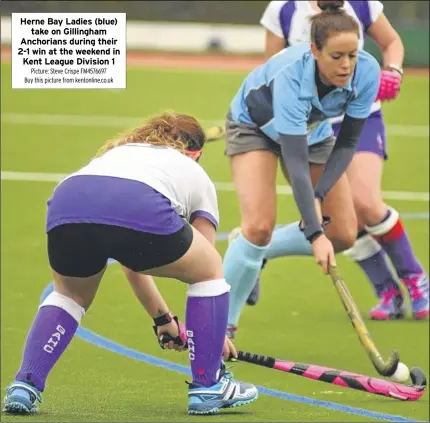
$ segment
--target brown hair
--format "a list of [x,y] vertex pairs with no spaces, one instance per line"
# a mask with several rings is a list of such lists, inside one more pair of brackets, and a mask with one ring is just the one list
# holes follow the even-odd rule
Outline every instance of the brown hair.
[[360,33],[358,24],[353,17],[348,15],[342,8],[344,4],[344,0],[319,0],[317,3],[322,12],[316,15],[311,18],[311,40],[320,51],[324,46],[331,33],[335,32],[355,32],[360,37]]
[[98,152],[96,156],[101,156],[106,152],[118,146],[130,143],[146,143],[150,144],[170,147],[180,151],[186,154],[187,151],[198,151],[203,148],[205,141],[205,134],[200,124],[193,116],[189,115],[172,112],[165,112],[161,114],[152,116],[143,126],[138,127],[127,133],[121,134],[117,139],[108,141]]

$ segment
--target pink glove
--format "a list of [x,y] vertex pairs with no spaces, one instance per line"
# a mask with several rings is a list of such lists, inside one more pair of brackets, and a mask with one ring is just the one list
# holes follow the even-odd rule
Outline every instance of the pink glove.
[[383,70],[380,75],[380,82],[379,91],[377,96],[376,101],[380,100],[381,101],[394,100],[398,96],[402,79],[401,75],[397,71]]

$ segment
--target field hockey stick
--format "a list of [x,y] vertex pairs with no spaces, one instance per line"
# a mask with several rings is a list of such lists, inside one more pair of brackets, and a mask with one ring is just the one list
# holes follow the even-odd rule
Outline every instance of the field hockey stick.
[[358,336],[372,363],[379,374],[386,377],[390,377],[395,373],[400,360],[399,355],[397,351],[393,351],[386,362],[379,352],[365,324],[364,323],[360,313],[337,267],[331,266],[330,269],[330,276],[337,290],[354,329]]
[[206,141],[209,142],[217,141],[225,137],[225,128],[222,126],[212,126],[206,130]]
[[425,374],[418,368],[411,368],[410,375],[413,385],[406,385],[387,380],[376,378],[320,366],[276,359],[272,357],[253,354],[248,352],[238,351],[238,360],[249,363],[274,369],[311,379],[352,389],[364,391],[373,394],[380,395],[404,401],[416,401],[423,395],[427,384]]

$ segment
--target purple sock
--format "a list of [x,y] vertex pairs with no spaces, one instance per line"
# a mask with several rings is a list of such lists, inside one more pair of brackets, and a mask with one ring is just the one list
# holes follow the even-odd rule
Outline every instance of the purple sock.
[[419,275],[424,272],[422,267],[413,253],[412,247],[399,216],[398,212],[393,209],[389,209],[386,216],[382,222],[378,225],[368,228],[368,231],[374,235],[382,247],[388,255],[400,279],[408,279]]
[[40,391],[44,391],[47,376],[69,344],[77,329],[78,325],[77,321],[66,311],[61,308],[50,305],[39,309],[26,340],[21,366],[16,376],[16,380],[30,384],[34,386]]
[[[224,280],[226,288],[221,295],[207,296],[196,296],[199,294],[192,291],[195,286],[191,285],[188,294],[186,313],[186,320],[187,338],[189,346],[189,355],[194,384],[210,387],[218,382],[218,376],[221,364],[224,342],[226,334],[229,302],[229,287]],[[216,283],[219,281],[211,281],[209,282],[203,282],[196,285]]]
[[368,278],[371,282],[376,293],[379,298],[382,292],[384,292],[391,288],[399,290],[400,288],[391,271],[387,263],[385,258],[386,254],[381,250],[370,257],[363,260],[357,262]]
[[382,292],[385,292],[390,289],[400,289],[400,288],[395,278],[386,261],[386,254],[377,241],[368,234],[366,230],[362,230],[359,234],[355,244],[346,254],[358,264],[364,272],[370,281],[377,296],[380,297]]

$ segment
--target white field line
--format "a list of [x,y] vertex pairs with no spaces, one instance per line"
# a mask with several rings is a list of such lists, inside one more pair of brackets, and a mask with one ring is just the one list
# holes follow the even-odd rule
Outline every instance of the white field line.
[[[1,117],[2,123],[15,124],[23,124],[49,126],[76,126],[81,127],[89,126],[96,127],[116,127],[120,128],[135,125],[143,121],[145,117],[130,117],[82,115],[38,114],[29,114],[3,113]],[[387,125],[387,132],[393,136],[424,137],[429,137],[429,125]],[[210,119],[206,120],[201,120],[207,125],[223,125],[225,121],[217,119]]]
[[[23,172],[7,171],[1,171],[1,181],[16,181],[39,182],[57,182],[63,179],[67,174],[49,173]],[[383,191],[383,198],[389,200],[412,201],[420,201],[429,202],[429,192],[392,191]],[[219,192],[234,192],[234,185],[230,182],[215,182],[215,186]],[[280,195],[292,196],[292,192],[291,187],[284,185],[277,185],[277,193]]]

